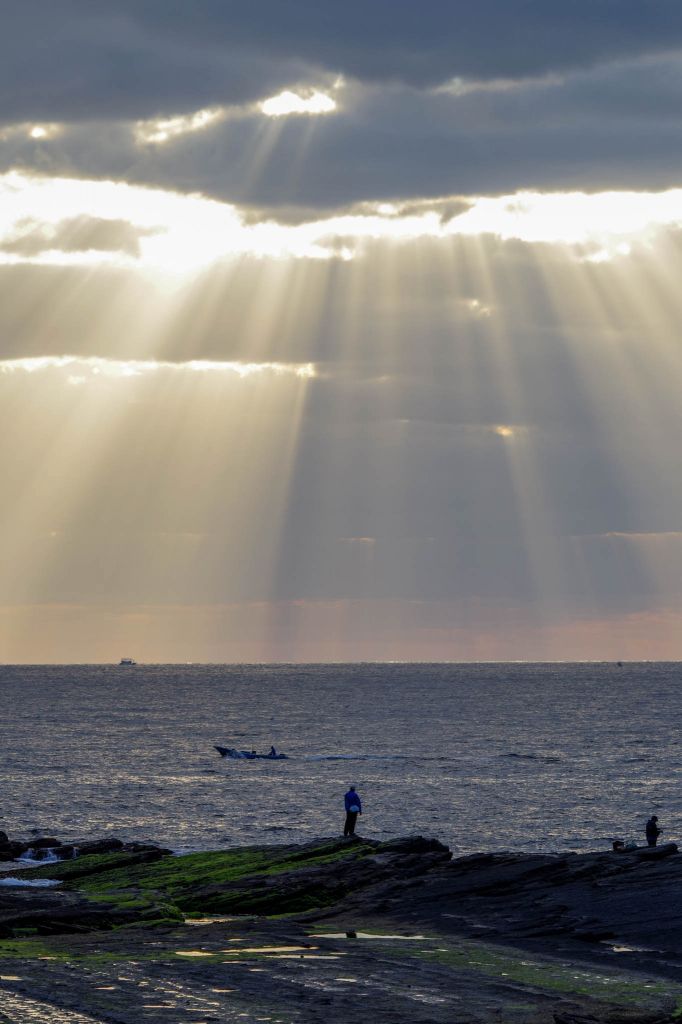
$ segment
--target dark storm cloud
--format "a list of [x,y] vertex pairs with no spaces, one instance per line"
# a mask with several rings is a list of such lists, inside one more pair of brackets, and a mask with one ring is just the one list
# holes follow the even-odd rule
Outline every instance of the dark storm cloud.
[[450,0],[428,0],[420,4],[382,0],[350,0],[343,4],[314,0],[235,2],[220,0],[200,0],[191,5],[169,4],[164,0],[125,0],[120,4],[143,30],[154,31],[175,44],[190,40],[206,47],[245,47],[248,51],[266,53],[277,59],[294,57],[366,80],[398,80],[429,85],[457,75],[474,78],[521,77],[647,51],[667,49],[682,41],[682,13],[675,0],[656,0],[648,5],[634,0],[579,0],[549,4],[542,0],[511,3],[507,0],[484,0],[475,4]]
[[258,98],[316,72],[339,73],[368,82],[398,81],[419,86],[433,85],[456,76],[475,79],[524,78],[646,53],[658,53],[682,45],[682,9],[676,0],[580,0],[549,4],[544,0],[480,0],[476,3],[429,0],[420,4],[385,0],[349,0],[345,3],[294,0],[195,0],[191,3],[148,0],[8,0],[3,6],[3,29],[0,47],[0,120],[71,120],[141,117],[192,110],[213,103],[239,103]]
[[0,40],[0,122],[17,123],[28,120],[84,121],[150,117],[192,110],[215,103],[238,103],[254,99],[301,77],[303,67],[285,56],[275,63],[263,54],[178,38],[165,33],[163,11],[140,25],[134,11],[127,10],[127,5],[93,0],[20,0],[3,5],[3,30]]
[[0,170],[18,166],[53,174],[106,177],[185,191],[195,191],[257,209],[282,210],[287,221],[315,216],[315,209],[328,210],[367,200],[406,199],[515,191],[520,188],[561,189],[662,188],[678,184],[682,137],[673,130],[682,86],[682,63],[678,57],[644,58],[574,73],[561,79],[468,89],[463,92],[423,92],[407,86],[365,87],[354,83],[340,93],[340,109],[334,115],[269,119],[257,113],[227,114],[200,130],[187,132],[160,144],[141,144],[130,123],[74,125],[50,138],[36,140],[23,131],[10,131],[0,143]]
[[[312,127],[292,119],[279,133],[270,159],[258,175],[245,176],[238,200],[258,202],[340,204],[366,199],[512,192],[520,188],[557,189],[661,188],[679,183],[682,137],[673,129],[682,89],[682,63],[678,57],[622,63],[572,74],[558,81],[524,83],[515,87],[471,90],[461,95],[422,92],[406,87],[354,90],[337,116],[316,119]],[[242,158],[246,165],[250,148],[248,137],[242,137]]]

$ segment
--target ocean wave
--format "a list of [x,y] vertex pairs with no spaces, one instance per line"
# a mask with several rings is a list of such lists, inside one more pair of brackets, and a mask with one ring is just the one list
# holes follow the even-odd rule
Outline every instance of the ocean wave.
[[560,757],[553,755],[546,755],[530,753],[525,753],[510,752],[498,755],[503,758],[511,758],[523,760],[529,760],[547,763],[558,763],[562,760]]

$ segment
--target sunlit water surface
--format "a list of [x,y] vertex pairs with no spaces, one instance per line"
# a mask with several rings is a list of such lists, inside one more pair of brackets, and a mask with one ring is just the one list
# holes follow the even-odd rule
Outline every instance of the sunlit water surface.
[[[644,819],[656,811],[668,837],[682,839],[681,664],[504,665],[142,666],[1,667],[0,674],[3,713],[0,752],[3,783],[0,826],[14,838],[51,833],[66,841],[112,833],[125,839],[152,840],[182,850],[251,843],[296,842],[341,832],[343,792],[353,782],[365,802],[359,832],[379,839],[416,832],[442,839],[458,854],[482,850],[573,850],[604,848],[614,836],[641,842]],[[284,762],[222,760],[212,744],[267,751],[272,743],[290,757]]]

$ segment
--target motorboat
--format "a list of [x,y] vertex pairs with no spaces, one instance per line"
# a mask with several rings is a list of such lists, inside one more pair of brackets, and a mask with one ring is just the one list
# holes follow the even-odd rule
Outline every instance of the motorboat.
[[119,665],[122,666],[133,666],[137,664],[135,660],[131,658],[121,658]]
[[287,755],[282,753],[258,753],[255,751],[242,750],[215,745],[215,748],[221,756],[234,759],[243,759],[252,760],[256,759],[267,760],[278,760],[287,759]]

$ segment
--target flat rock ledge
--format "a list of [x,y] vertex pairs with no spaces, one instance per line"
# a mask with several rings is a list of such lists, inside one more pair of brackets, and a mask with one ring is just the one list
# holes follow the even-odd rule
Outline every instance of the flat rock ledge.
[[[105,840],[62,861],[15,873],[31,886],[0,885],[0,990],[0,1023],[39,1019],[45,1024],[70,1021],[179,1024],[187,1022],[267,1019],[284,1022],[366,1021],[369,1012],[375,1024],[626,1024],[672,1024],[682,1004],[682,859],[673,843],[650,850],[559,855],[485,854],[453,859],[449,849],[435,840],[413,835],[388,842],[328,839],[297,845],[241,848],[175,856],[160,848]],[[14,873],[10,862],[2,869],[6,879]]]

